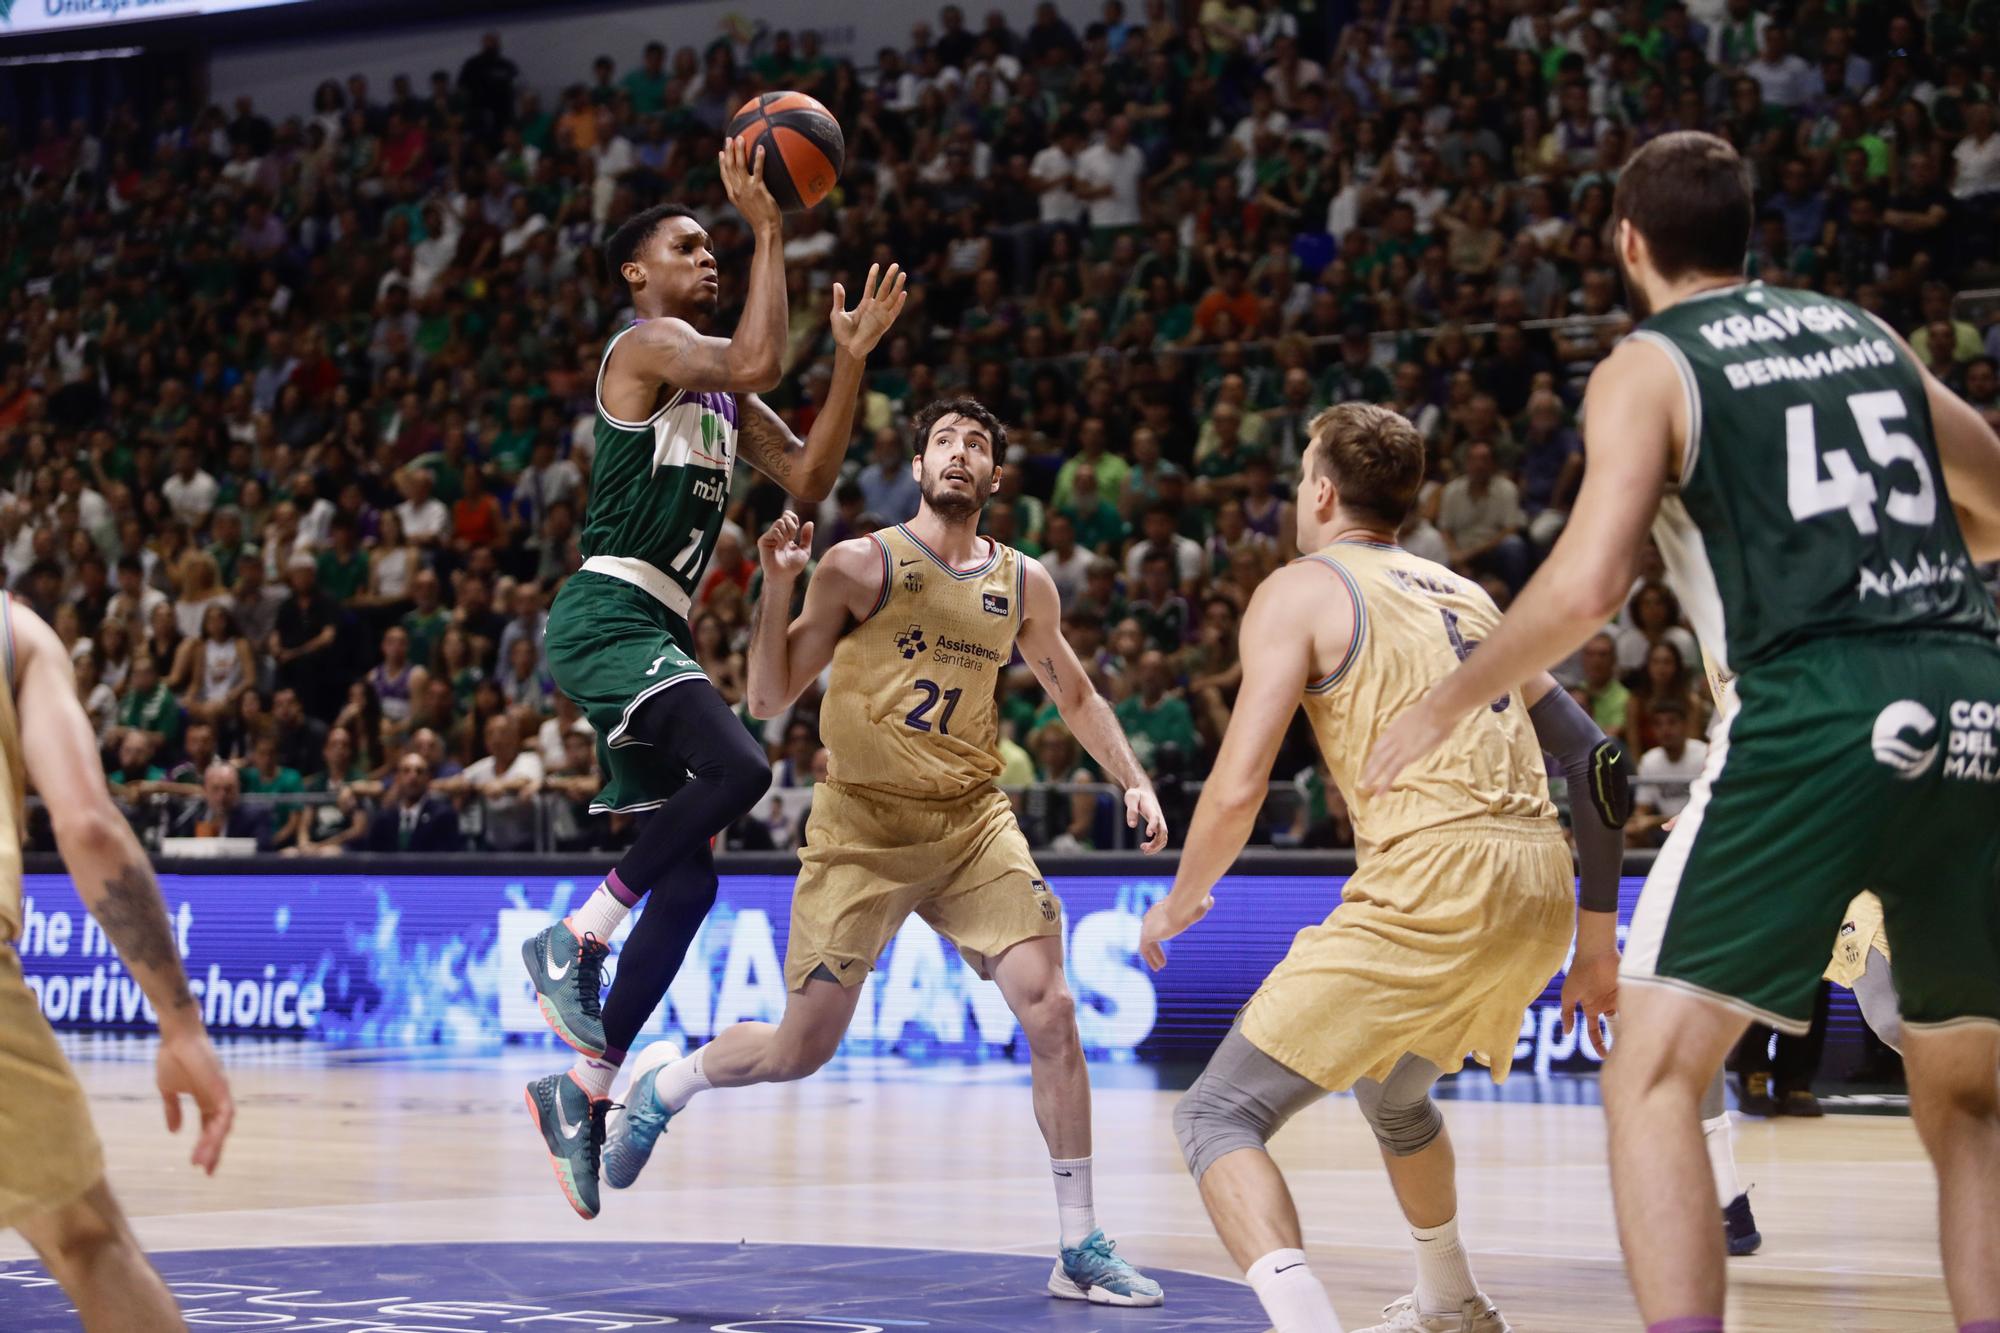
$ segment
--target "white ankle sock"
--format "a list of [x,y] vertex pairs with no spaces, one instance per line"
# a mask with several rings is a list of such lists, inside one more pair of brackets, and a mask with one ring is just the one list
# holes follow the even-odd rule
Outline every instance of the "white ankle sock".
[[631,909],[603,883],[584,902],[566,918],[566,924],[580,940],[586,935],[593,935],[601,942],[608,943],[616,930],[624,921]]
[[1079,1159],[1049,1159],[1058,1206],[1062,1246],[1073,1248],[1081,1244],[1098,1226],[1095,1218],[1092,1176],[1092,1158],[1087,1156]]
[[1702,1122],[1705,1147],[1708,1155],[1720,1204],[1725,1207],[1741,1193],[1733,1150],[1733,1131],[1730,1114],[1726,1110],[1720,1115]]
[[654,1091],[656,1099],[671,1112],[679,1112],[699,1092],[710,1090],[712,1086],[702,1072],[704,1048],[663,1067],[655,1078]]
[[571,1072],[573,1079],[595,1100],[606,1098],[619,1069],[619,1064],[579,1054]]
[[1275,1333],[1343,1333],[1342,1326],[1332,1308],[1325,1289],[1310,1272],[1303,1250],[1285,1249],[1271,1252],[1254,1262],[1246,1273],[1246,1278],[1275,1326]]
[[1418,1271],[1415,1292],[1420,1313],[1427,1314],[1457,1313],[1465,1301],[1481,1294],[1471,1272],[1468,1258],[1460,1242],[1456,1217],[1439,1226],[1430,1228],[1411,1227],[1416,1254]]

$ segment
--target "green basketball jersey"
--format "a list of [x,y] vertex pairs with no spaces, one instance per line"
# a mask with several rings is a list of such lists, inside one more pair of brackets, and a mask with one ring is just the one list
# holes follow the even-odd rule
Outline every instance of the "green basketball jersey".
[[627,328],[607,342],[597,379],[595,446],[589,502],[579,544],[586,561],[597,558],[645,562],[692,596],[704,573],[724,519],[735,460],[738,408],[734,393],[676,391],[644,422],[628,422],[612,417],[601,402],[602,376],[616,342],[632,330]]
[[1663,502],[1653,532],[1702,646],[1724,673],[1737,672],[1803,643],[1832,636],[1933,629],[2000,634],[2000,620],[1975,575],[1943,483],[1921,374],[1875,318],[1851,303],[1753,281],[1697,296],[1656,314],[1631,336],[1661,345],[1672,356],[1688,395],[1689,431],[1679,484]]

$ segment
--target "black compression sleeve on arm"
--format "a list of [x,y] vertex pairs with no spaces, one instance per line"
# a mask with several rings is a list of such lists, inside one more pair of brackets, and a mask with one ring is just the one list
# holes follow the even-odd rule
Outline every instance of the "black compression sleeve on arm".
[[1631,762],[1623,747],[1607,737],[1593,719],[1561,688],[1552,690],[1529,710],[1540,746],[1567,780],[1580,869],[1579,905],[1586,911],[1616,912],[1624,849],[1622,828],[1631,811],[1630,788]]

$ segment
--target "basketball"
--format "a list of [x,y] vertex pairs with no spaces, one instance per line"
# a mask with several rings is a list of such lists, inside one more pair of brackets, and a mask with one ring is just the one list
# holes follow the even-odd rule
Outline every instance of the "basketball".
[[740,107],[728,127],[729,136],[745,138],[750,149],[765,148],[764,181],[785,213],[813,208],[827,196],[839,177],[844,157],[844,137],[837,121],[818,100],[802,92],[780,91],[762,94]]

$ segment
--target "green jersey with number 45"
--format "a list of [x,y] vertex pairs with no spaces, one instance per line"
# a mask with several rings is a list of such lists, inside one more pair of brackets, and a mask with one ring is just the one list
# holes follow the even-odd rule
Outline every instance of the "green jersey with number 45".
[[1697,635],[1720,669],[1737,673],[1808,641],[1845,635],[1938,630],[2000,634],[2000,618],[1975,575],[1943,483],[1922,376],[1882,324],[1855,305],[1818,295],[1751,282],[1701,294],[1656,314],[1631,335],[1667,350],[1687,393],[1688,435],[1679,482],[1662,503],[1653,531]]
[[650,417],[635,423],[611,417],[601,398],[603,370],[617,341],[631,331],[630,326],[607,342],[597,379],[595,443],[589,503],[580,542],[582,556],[644,561],[667,576],[692,597],[702,577],[724,519],[736,454],[738,406],[734,393],[674,391]]

